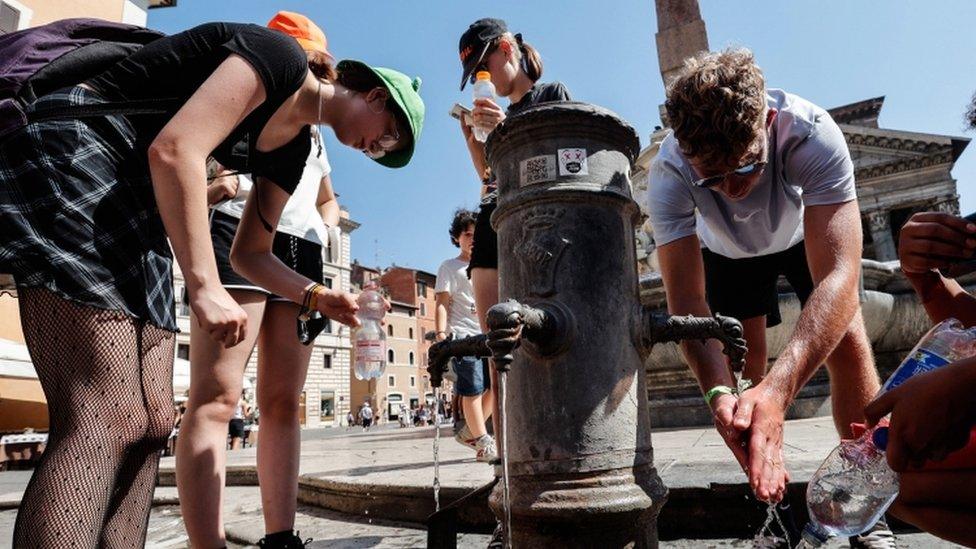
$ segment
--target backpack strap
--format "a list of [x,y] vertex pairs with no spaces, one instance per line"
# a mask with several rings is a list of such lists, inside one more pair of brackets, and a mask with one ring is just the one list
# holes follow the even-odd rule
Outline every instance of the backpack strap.
[[114,115],[141,115],[164,114],[177,104],[175,99],[147,99],[122,102],[114,102],[86,105],[79,105],[66,107],[42,108],[28,112],[27,116],[28,122],[34,122],[58,119],[85,118]]

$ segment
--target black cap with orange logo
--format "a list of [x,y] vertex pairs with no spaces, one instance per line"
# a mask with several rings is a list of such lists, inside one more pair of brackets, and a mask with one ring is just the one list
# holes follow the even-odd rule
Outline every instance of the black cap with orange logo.
[[503,20],[492,18],[484,18],[473,22],[462,35],[459,42],[459,53],[463,68],[462,78],[460,87],[462,91],[467,82],[488,53],[491,46],[497,38],[508,32],[507,24]]

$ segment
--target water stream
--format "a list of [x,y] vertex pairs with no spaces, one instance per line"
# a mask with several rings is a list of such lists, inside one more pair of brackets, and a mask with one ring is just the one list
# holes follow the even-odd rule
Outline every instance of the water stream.
[[440,432],[441,423],[440,404],[440,394],[441,390],[438,386],[434,391],[435,400],[433,414],[434,412],[435,431],[433,443],[433,460],[434,468],[433,491],[435,506],[435,512],[440,511],[440,503],[439,494],[440,490],[439,467],[439,454]]
[[503,536],[505,549],[511,549],[511,506],[509,489],[510,485],[508,465],[508,450],[507,437],[508,433],[506,400],[507,392],[507,372],[499,371],[498,376],[499,387],[497,396],[498,400],[500,433],[498,439],[498,447],[501,451],[500,455],[501,459],[503,491]]
[[774,520],[778,525],[785,538],[788,547],[792,547],[792,543],[789,537],[788,531],[778,513],[776,503],[768,503],[767,516],[764,523],[754,538],[753,543],[753,548],[768,548],[777,547],[783,538],[779,538],[770,528]]

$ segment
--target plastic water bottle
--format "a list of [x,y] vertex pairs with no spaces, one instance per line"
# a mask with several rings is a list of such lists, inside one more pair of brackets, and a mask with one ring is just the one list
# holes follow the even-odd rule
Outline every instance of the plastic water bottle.
[[[807,547],[818,547],[831,536],[854,536],[867,531],[878,521],[898,495],[898,475],[888,467],[884,451],[887,445],[887,420],[883,420],[880,424],[856,439],[844,441],[833,450],[810,480],[807,491],[807,502],[810,520],[803,533],[803,540]],[[966,330],[957,319],[947,319],[930,330],[883,385],[881,393],[896,388],[913,376],[936,369],[949,363],[976,356],[976,328]]]
[[354,333],[353,338],[355,356],[354,373],[358,380],[377,378],[384,373],[386,366],[386,335],[382,329],[381,322],[386,312],[386,306],[375,282],[369,282],[365,287],[358,299],[359,308],[357,315],[361,325]]
[[[494,86],[491,81],[491,76],[489,72],[485,71],[480,71],[476,73],[476,81],[473,87],[473,99],[494,99],[496,96],[496,91]],[[480,142],[485,142],[492,128],[484,128],[474,123],[472,130],[475,138]]]

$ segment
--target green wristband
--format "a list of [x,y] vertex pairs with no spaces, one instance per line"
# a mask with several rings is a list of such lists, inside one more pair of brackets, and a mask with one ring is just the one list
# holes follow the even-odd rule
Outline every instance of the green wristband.
[[724,385],[717,385],[706,392],[704,396],[704,400],[708,406],[711,406],[711,402],[714,397],[720,394],[735,394],[735,390],[731,387]]

